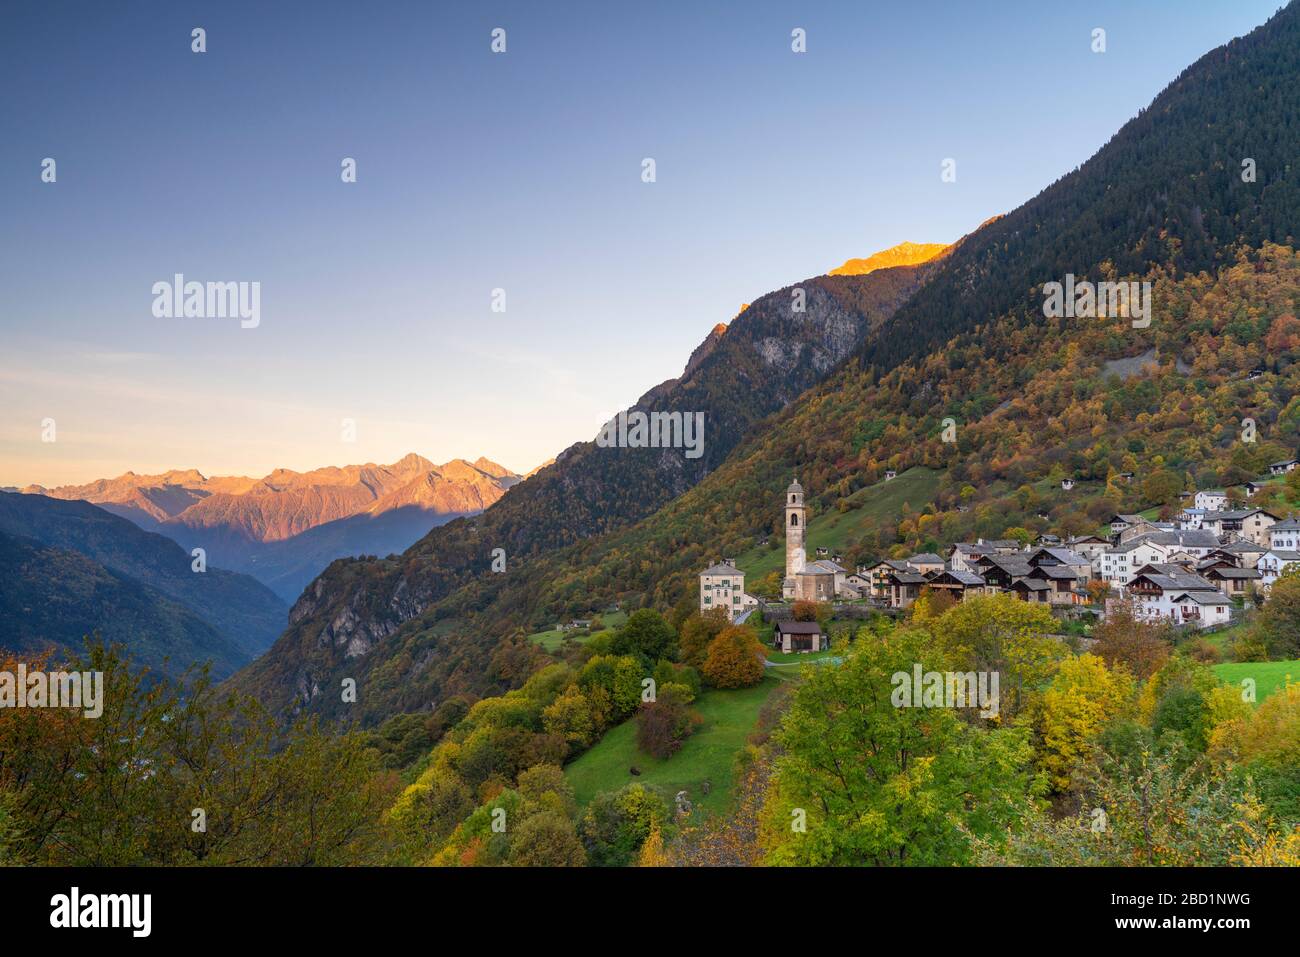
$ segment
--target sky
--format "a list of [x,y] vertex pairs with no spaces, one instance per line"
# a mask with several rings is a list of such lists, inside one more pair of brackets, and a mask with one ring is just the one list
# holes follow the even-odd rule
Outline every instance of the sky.
[[[1156,0],[1079,3],[859,2],[500,3],[134,0],[54,3],[4,0],[0,23],[0,485],[60,484],[185,467],[220,475],[394,460],[415,451],[436,461],[484,456],[521,472],[596,434],[604,420],[680,370],[709,330],[761,295],[900,242],[949,242],[1020,204],[1083,162],[1196,58],[1267,20],[1278,0]],[[155,316],[153,287],[179,273],[193,281],[260,283],[260,320]],[[206,30],[206,53],[192,52],[194,27]],[[806,53],[791,51],[793,29],[806,31]],[[356,160],[356,182],[342,182],[343,159]],[[1106,52],[1092,52],[1094,28],[1106,30]],[[941,180],[944,159],[956,159],[956,182]],[[505,30],[505,53],[491,51],[495,28]],[[42,182],[44,159],[55,160],[55,182]],[[643,159],[655,160],[655,182],[643,182]]]

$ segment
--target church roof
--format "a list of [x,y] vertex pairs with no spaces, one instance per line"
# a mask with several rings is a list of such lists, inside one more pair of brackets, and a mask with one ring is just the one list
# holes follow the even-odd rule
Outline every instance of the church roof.
[[803,489],[796,477],[786,491],[788,492],[793,493],[802,493]]

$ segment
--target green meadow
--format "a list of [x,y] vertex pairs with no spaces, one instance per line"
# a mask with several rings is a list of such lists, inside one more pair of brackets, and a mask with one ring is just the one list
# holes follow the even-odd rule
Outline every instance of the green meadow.
[[[636,719],[631,719],[608,731],[597,744],[566,767],[565,774],[580,805],[587,805],[599,792],[616,790],[634,781],[659,787],[671,801],[677,792],[685,789],[696,809],[711,815],[725,810],[731,799],[734,759],[756,724],[761,707],[781,681],[767,676],[760,684],[744,690],[705,690],[693,705],[704,721],[677,753],[664,762],[642,752],[636,745]],[[702,785],[707,781],[711,792],[705,796]],[[635,765],[641,773],[634,776],[629,769]]]

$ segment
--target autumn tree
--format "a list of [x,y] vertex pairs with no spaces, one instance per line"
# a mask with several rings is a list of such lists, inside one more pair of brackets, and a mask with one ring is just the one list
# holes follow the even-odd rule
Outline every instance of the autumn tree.
[[1085,590],[1091,603],[1100,605],[1104,603],[1111,591],[1109,583],[1101,579],[1093,578],[1085,586]]
[[406,859],[416,860],[426,853],[431,845],[446,839],[474,808],[474,797],[466,783],[449,767],[443,766],[433,770],[403,792],[387,813],[386,822],[401,841]]
[[251,699],[214,690],[204,670],[190,672],[177,683],[159,681],[127,664],[120,649],[91,640],[85,656],[74,656],[65,667],[70,671],[103,673],[103,714],[93,721],[65,709],[0,709],[0,789],[11,858],[41,865],[114,866],[209,864],[302,866],[376,863],[385,855],[387,837],[380,818],[393,797],[394,777],[380,768],[377,752],[366,746],[364,736],[323,730],[313,719],[302,719],[283,729]]
[[1174,629],[1171,625],[1147,622],[1138,618],[1130,602],[1116,602],[1110,609],[1105,620],[1093,629],[1092,636],[1097,641],[1091,652],[1102,658],[1111,670],[1122,667],[1139,680],[1145,680],[1158,671],[1172,652]]
[[557,765],[543,764],[520,773],[516,786],[499,791],[483,802],[461,823],[433,857],[431,863],[440,866],[581,866],[586,863],[586,855],[573,820],[576,810],[572,788]]
[[1150,505],[1175,505],[1183,488],[1183,481],[1177,473],[1167,469],[1155,469],[1147,476],[1142,485],[1142,492],[1146,503]]
[[709,646],[707,656],[701,670],[704,679],[713,687],[725,689],[748,687],[758,684],[762,680],[765,668],[763,647],[753,629],[746,625],[726,627]]
[[567,816],[552,810],[545,810],[529,815],[520,823],[510,842],[507,862],[513,866],[542,867],[578,867],[586,864],[586,855],[573,823]]
[[[1240,706],[1232,716],[1214,724],[1209,735],[1209,755],[1219,766],[1235,768],[1236,773],[1248,776],[1253,780],[1265,804],[1282,820],[1300,821],[1300,684],[1289,683],[1268,696],[1254,708]],[[1241,689],[1230,686],[1222,689],[1240,699]]]
[[671,866],[671,861],[665,851],[661,828],[654,826],[651,831],[649,836],[642,846],[638,859],[638,867],[656,867]]
[[1074,772],[1093,756],[1098,735],[1107,723],[1120,714],[1131,701],[1133,681],[1125,672],[1111,672],[1100,657],[1089,653],[1064,660],[1043,696],[1037,715],[1037,723],[1042,745],[1040,763],[1055,791],[1069,790]]
[[1254,626],[1254,637],[1265,649],[1270,658],[1287,659],[1300,657],[1300,567],[1292,566],[1273,583],[1268,600],[1260,611]]
[[708,646],[729,623],[726,609],[714,608],[707,611],[693,613],[683,623],[680,634],[680,655],[682,662],[697,668],[702,665],[707,655]]
[[662,760],[669,758],[679,750],[686,739],[698,726],[703,719],[688,706],[692,696],[689,688],[683,685],[669,683],[658,687],[655,700],[643,703],[637,713],[637,746],[644,752]]
[[910,679],[915,664],[926,670],[949,670],[951,666],[934,648],[930,637],[919,629],[898,629],[883,638],[865,637],[852,641],[838,667],[810,669],[793,693],[791,703],[774,737],[781,749],[762,814],[762,841],[768,863],[783,865],[951,865],[969,861],[972,834],[994,835],[1013,824],[1027,808],[1031,751],[1025,727],[988,730],[960,721],[949,707],[899,707],[892,701],[896,674]]
[[548,732],[562,736],[574,752],[584,749],[592,744],[599,729],[592,713],[591,702],[576,684],[567,689],[542,711],[542,725]]
[[688,703],[695,700],[699,695],[702,689],[702,680],[697,669],[688,665],[662,661],[655,668],[653,676],[656,686],[661,688],[670,684],[681,686],[681,690],[687,693],[686,699]]
[[915,621],[919,622],[938,618],[958,603],[948,589],[935,590],[926,585],[909,610],[911,618]]
[[1285,857],[1286,830],[1267,814],[1247,780],[1209,772],[1199,763],[1190,763],[1178,752],[1147,748],[1125,762],[1103,754],[1092,758],[1081,778],[1088,783],[1077,813],[1060,818],[1031,809],[1002,846],[980,841],[976,862],[986,865],[1050,866],[1209,866],[1273,861]]
[[654,832],[662,833],[669,825],[671,819],[668,801],[658,789],[638,783],[632,783],[617,791],[600,793],[590,802],[582,816],[579,828],[590,864],[594,866],[626,866],[635,862],[644,845]]
[[1057,624],[1049,610],[1040,604],[1021,601],[1009,594],[990,596],[971,596],[924,626],[936,639],[936,649],[960,671],[999,672],[1002,717],[1007,720],[1019,713],[1028,699],[1051,675],[1068,650],[1052,634]]
[[640,702],[643,667],[636,657],[607,655],[594,657],[587,662],[578,678],[578,685],[588,701],[595,726],[602,729],[631,715]]
[[801,622],[813,622],[818,621],[824,612],[817,602],[806,600],[800,600],[793,603],[791,610],[793,620]]
[[652,609],[641,609],[632,613],[625,625],[616,632],[611,647],[613,654],[634,656],[641,660],[648,669],[661,659],[677,659],[677,637],[671,625],[657,612]]

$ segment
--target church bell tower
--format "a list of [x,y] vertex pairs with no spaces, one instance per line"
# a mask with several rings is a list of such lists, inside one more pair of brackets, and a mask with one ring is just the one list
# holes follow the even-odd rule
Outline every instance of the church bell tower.
[[786,572],[786,579],[791,580],[805,570],[806,560],[805,544],[806,510],[804,503],[804,491],[796,478],[786,491],[785,500]]

